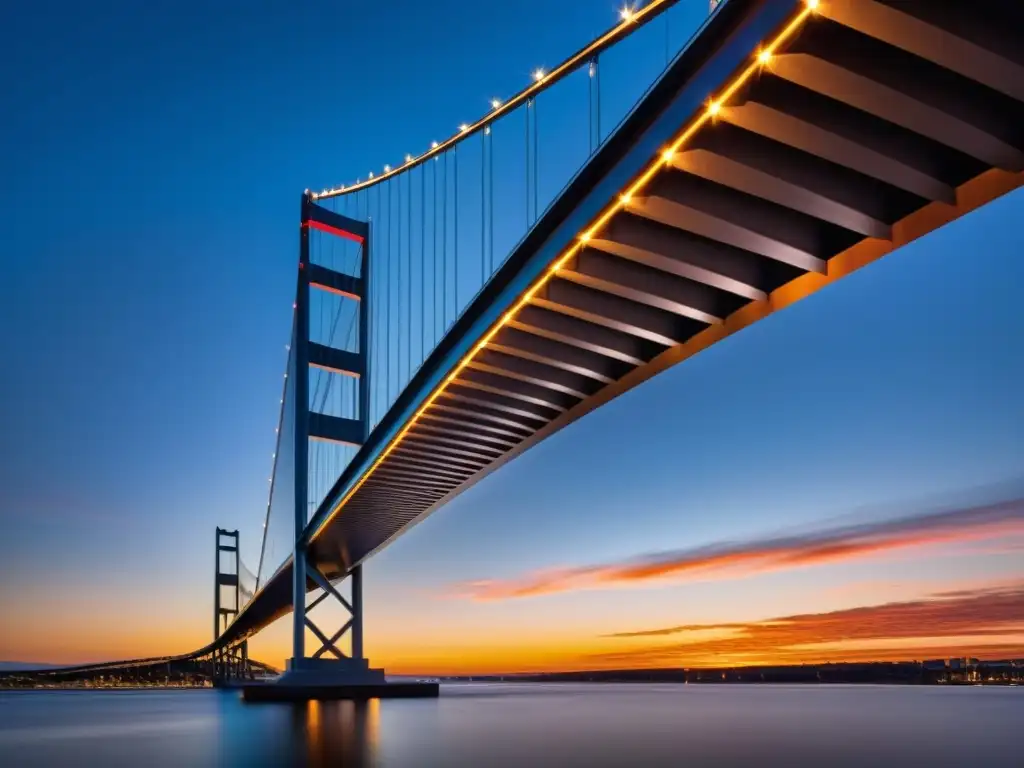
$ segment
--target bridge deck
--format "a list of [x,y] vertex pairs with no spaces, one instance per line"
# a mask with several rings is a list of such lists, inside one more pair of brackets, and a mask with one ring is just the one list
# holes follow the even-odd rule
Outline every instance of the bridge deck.
[[[310,551],[320,570],[338,578],[403,531],[521,452],[619,394],[735,332],[1020,185],[1024,166],[1024,6],[1014,0],[987,2],[982,13],[973,3],[893,0],[823,0],[813,13],[794,0],[730,0],[683,53],[557,200],[440,344],[340,479],[308,530]],[[222,643],[249,634],[290,609],[290,564],[286,564],[232,626]]]

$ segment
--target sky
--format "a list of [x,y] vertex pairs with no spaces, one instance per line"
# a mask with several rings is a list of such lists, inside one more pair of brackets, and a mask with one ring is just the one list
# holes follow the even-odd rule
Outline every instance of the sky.
[[[5,360],[0,418],[0,659],[64,663],[185,652],[210,640],[214,526],[240,530],[247,562],[257,559],[292,304],[297,208],[301,191],[353,180],[483,114],[490,98],[520,89],[534,67],[554,64],[615,21],[615,6],[592,0],[492,3],[220,3],[216,9],[188,0],[176,3],[9,4],[0,11],[0,207],[0,359]],[[394,672],[477,672],[1024,654],[1024,359],[1019,355],[1024,197],[1019,190],[745,330],[589,414],[478,484],[371,560],[365,569],[366,649],[373,663]],[[663,62],[662,32],[603,73],[611,118],[631,101],[644,73]],[[287,654],[287,619],[253,640],[252,655],[279,665]],[[705,15],[704,2],[683,0],[671,15],[671,40],[683,40]],[[551,137],[550,165],[579,148]],[[544,199],[558,187],[552,172]]]

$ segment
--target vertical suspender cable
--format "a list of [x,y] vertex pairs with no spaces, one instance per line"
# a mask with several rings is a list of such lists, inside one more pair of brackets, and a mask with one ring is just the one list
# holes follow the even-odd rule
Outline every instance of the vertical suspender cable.
[[531,173],[530,150],[530,117],[532,105],[532,99],[527,99],[525,110],[525,162],[526,174],[525,179],[526,223],[526,229],[528,232],[530,225],[530,177]]
[[596,107],[595,114],[596,136],[596,147],[600,146],[602,141],[600,123],[601,125],[601,96],[600,73],[599,55],[594,58],[595,88],[595,95]]
[[494,174],[493,170],[494,140],[492,131],[488,130],[488,166],[489,190],[488,197],[489,219],[488,230],[489,234],[488,279],[493,272],[494,268],[494,220],[493,216],[494,210]]
[[592,156],[594,153],[594,58],[587,62],[587,147]]
[[485,188],[486,180],[485,176],[486,162],[486,138],[489,128],[485,127],[481,134],[481,214],[480,245],[481,279],[481,289],[486,280],[485,242],[486,232],[486,199]]
[[386,408],[390,406],[391,392],[391,372],[390,368],[391,356],[391,287],[393,283],[391,279],[392,263],[392,197],[392,185],[390,179],[386,183],[388,187],[387,195],[388,247],[387,251],[388,255],[386,270],[386,298],[385,315],[386,330],[385,352],[386,356],[385,365],[386,391],[385,404]]
[[421,227],[420,272],[421,292],[420,315],[421,333],[420,366],[426,358],[426,326],[425,322],[426,290],[426,271],[425,248],[426,228],[425,224],[426,218],[426,188],[425,179],[427,163],[420,166],[421,174]]
[[[396,343],[396,394],[401,391],[402,383],[402,357],[401,353],[403,330],[402,318],[403,314],[403,294],[402,290],[403,282],[403,264],[404,260],[402,244],[402,214],[403,210],[401,176],[396,176],[393,181],[397,191],[398,200],[397,205],[397,220],[396,224],[397,238],[396,259],[397,273],[396,294],[397,316]],[[405,307],[406,312],[409,307]]]
[[[345,394],[345,385],[339,381],[336,387],[333,375],[325,375],[327,384],[326,391],[330,404],[329,408],[334,409],[337,403],[337,411],[331,410],[330,413],[339,413],[344,406]],[[340,266],[336,265],[333,250],[334,239],[332,236],[332,264],[331,268],[344,273],[348,272],[349,252],[348,241],[339,241],[340,249]],[[331,198],[336,204],[335,212],[351,217],[351,200],[347,197]],[[347,302],[341,300],[331,322],[332,327],[336,327],[346,306]],[[326,477],[330,475],[330,470],[333,466],[337,453],[328,447],[326,452],[328,457],[327,461],[329,465]],[[327,341],[327,346],[333,346],[332,341]]]
[[[382,238],[383,230],[382,186],[378,184],[376,188],[377,192],[377,213],[376,242],[373,247],[371,257],[376,256],[379,266],[374,272],[379,276],[383,274],[383,269],[385,265]],[[381,351],[385,346],[381,343],[384,339],[386,332],[384,325],[384,288],[386,280],[378,279],[374,281],[378,286],[377,293],[378,321],[377,325],[380,332],[377,335],[377,361],[376,370],[380,371],[384,370],[384,362]],[[381,391],[379,386],[375,386],[378,409],[378,420],[383,417],[385,404],[381,397]]]
[[[367,285],[367,300],[371,302],[366,313],[365,318],[367,325],[366,332],[361,337],[365,342],[365,349],[362,350],[366,364],[366,368],[361,375],[366,377],[365,384],[368,394],[365,400],[361,399],[360,402],[367,411],[361,416],[366,422],[368,431],[372,429],[374,425],[372,417],[372,385],[371,374],[373,366],[370,360],[370,352],[373,348],[377,329],[372,314],[376,303],[372,295],[373,284],[371,280]],[[372,272],[372,268],[369,262],[373,253],[372,242],[373,222],[370,217],[369,204],[369,190],[363,190],[362,208],[357,204],[357,210],[361,210],[363,220],[367,222],[368,230],[367,238],[363,245],[363,249],[369,249],[369,253],[362,256],[367,270]],[[361,272],[362,277],[366,275]]]
[[442,319],[440,335],[447,329],[447,308],[448,304],[447,279],[447,197],[448,187],[447,180],[448,154],[446,150],[444,154],[442,184]]
[[[372,350],[376,348],[376,339],[379,328],[376,315],[378,303],[374,294],[371,298],[368,333],[366,354],[369,370],[376,371],[376,363],[370,363],[369,358]],[[373,236],[376,230],[376,220],[371,209],[371,194],[370,189],[366,189],[364,194],[365,212],[365,218],[369,226],[367,245],[369,249],[369,260],[376,255],[377,250],[373,241]],[[367,386],[370,387],[368,419],[372,429],[376,413],[376,400],[371,380],[368,376]],[[369,286],[372,293],[376,281],[372,281]],[[371,274],[374,270],[374,266],[368,264]]]
[[412,171],[408,170],[404,174],[407,178],[408,203],[407,218],[407,274],[408,280],[406,296],[407,302],[408,333],[407,338],[407,375],[406,382],[410,381],[412,374],[412,340],[413,336],[412,293],[413,274],[412,269],[412,230],[413,208],[412,177]]
[[461,309],[458,301],[459,291],[459,230],[458,225],[459,205],[458,182],[459,178],[458,169],[458,142],[453,147],[453,265],[453,302],[454,306],[453,321],[458,318]]
[[[401,311],[399,293],[401,281],[400,229],[396,224],[395,214],[400,219],[401,210],[400,193],[399,199],[394,202],[394,210],[389,213],[389,238],[398,241],[393,243],[394,249],[389,248],[392,260],[391,299],[389,324],[393,326],[392,333],[393,346],[389,345],[389,356],[393,356],[392,376],[389,380],[389,405],[393,403],[398,389],[398,382],[400,375],[400,329]],[[400,192],[396,179],[389,180],[390,194],[393,199],[396,192]],[[391,394],[392,384],[396,394]]]
[[536,97],[534,100],[533,125],[533,136],[534,140],[533,149],[533,165],[534,223],[539,216],[539,181],[538,183],[539,169],[538,158],[539,148],[538,105]]
[[433,191],[432,214],[433,219],[432,238],[433,242],[432,257],[432,289],[431,312],[432,316],[431,331],[431,340],[432,346],[437,344],[437,335],[438,293],[438,240],[439,228],[438,215],[439,211],[438,190],[438,166],[439,160],[436,156],[432,165],[433,171]]
[[[365,340],[366,349],[359,349],[364,358],[366,370],[361,371],[361,376],[365,378],[365,386],[370,387],[369,376],[369,351],[372,347],[372,339],[373,325],[370,320],[373,304],[371,303],[365,316],[367,324],[364,334],[361,329],[360,338]],[[373,230],[369,220],[368,211],[363,210],[357,193],[356,202],[356,210],[362,220],[367,222],[368,230]],[[367,425],[367,430],[372,429],[372,424],[369,413],[363,413],[359,415]],[[366,288],[373,286],[366,283],[364,270],[360,269],[360,275],[364,282],[364,293],[369,293]],[[368,231],[367,239],[361,247],[363,249],[369,247],[370,236]],[[368,410],[368,401],[360,400],[361,405]],[[367,294],[363,301],[372,301],[372,297]],[[361,262],[366,260],[364,255]],[[366,192],[364,189],[364,203]],[[363,322],[361,314],[360,322]]]

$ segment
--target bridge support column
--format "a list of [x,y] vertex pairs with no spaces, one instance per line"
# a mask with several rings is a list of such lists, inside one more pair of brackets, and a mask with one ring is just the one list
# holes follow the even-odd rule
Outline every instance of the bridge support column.
[[[302,196],[299,263],[292,347],[289,368],[294,395],[294,443],[295,509],[292,572],[293,617],[292,628],[293,653],[281,678],[275,684],[245,686],[244,693],[246,700],[294,700],[404,696],[437,696],[437,684],[388,684],[381,669],[371,669],[364,654],[363,629],[362,571],[358,565],[348,571],[351,598],[344,598],[310,556],[306,536],[308,521],[308,455],[310,438],[364,445],[370,430],[369,341],[370,226],[315,205],[308,192]],[[355,353],[310,341],[309,304],[312,289],[326,290],[359,302],[359,350]],[[359,378],[357,418],[344,418],[309,412],[309,365]],[[310,262],[310,229],[361,243],[360,275],[348,275]],[[349,618],[329,638],[310,617],[311,610],[330,597],[345,608]],[[307,657],[305,635],[307,628],[318,639],[320,647]],[[350,633],[350,654],[344,653],[338,645],[346,633]],[[305,599],[310,588],[319,588],[320,593],[308,606]]]
[[362,578],[361,565],[357,565],[350,573],[352,626],[352,657],[360,660],[364,658],[363,647],[363,611],[362,588]]
[[[303,624],[319,639],[320,647],[309,657],[294,657],[288,660],[286,671],[276,683],[268,685],[250,685],[242,688],[246,701],[301,701],[313,699],[360,699],[394,697],[437,697],[439,686],[435,683],[387,683],[383,670],[371,668],[363,653],[362,616],[362,574],[359,565],[349,572],[350,596],[347,600],[313,562],[306,561],[305,573],[322,592],[307,606],[302,604]],[[329,638],[310,617],[311,610],[330,598],[345,608],[350,616]],[[351,654],[346,654],[338,645],[346,634],[350,634]]]
[[[322,591],[309,605],[305,605],[305,595],[298,614],[302,616],[304,629],[308,628],[321,644],[310,657],[294,656],[288,660],[286,672],[279,682],[286,685],[347,686],[384,686],[386,682],[383,670],[371,669],[363,651],[362,590],[361,568],[357,566],[349,574],[350,595],[348,599],[320,571],[314,563],[306,561],[304,571],[307,577]],[[344,608],[349,616],[330,637],[311,619],[310,612],[323,602],[333,598],[334,602]],[[351,650],[347,655],[339,645],[346,635],[350,636]]]
[[305,599],[307,588],[305,545],[303,541],[308,513],[309,395],[308,391],[309,367],[309,296],[310,290],[309,269],[309,228],[305,226],[308,195],[302,197],[302,213],[300,231],[300,246],[296,298],[294,308],[293,369],[294,413],[294,476],[295,482],[293,572],[293,659],[302,659],[305,655]]

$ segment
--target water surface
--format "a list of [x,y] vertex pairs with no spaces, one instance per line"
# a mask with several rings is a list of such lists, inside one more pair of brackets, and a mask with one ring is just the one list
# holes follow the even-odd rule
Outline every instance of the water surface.
[[187,766],[191,768],[241,766],[488,766],[868,766],[1024,766],[1024,688],[753,685],[583,684],[467,684],[443,686],[440,699],[321,703],[306,705],[245,705],[233,691],[89,691],[0,693],[0,766],[18,768],[36,766]]

